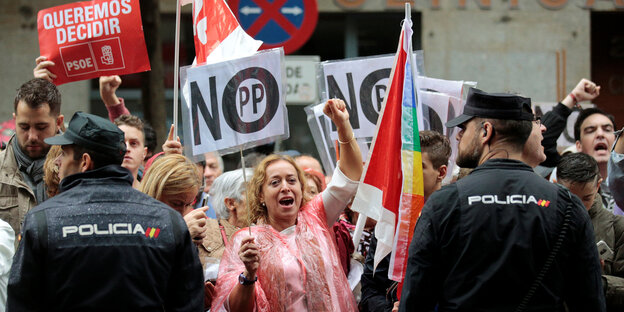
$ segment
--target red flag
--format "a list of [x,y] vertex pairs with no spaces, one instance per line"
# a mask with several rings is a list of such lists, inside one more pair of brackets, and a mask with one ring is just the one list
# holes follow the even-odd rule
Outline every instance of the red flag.
[[395,61],[375,136],[361,182],[352,206],[353,210],[377,220],[375,232],[378,242],[374,258],[375,267],[386,256],[392,252],[388,274],[389,278],[396,281],[403,281],[407,262],[408,248],[416,221],[424,204],[422,162],[418,132],[417,112],[412,65],[413,61],[411,47],[411,19],[405,18]]
[[263,42],[255,40],[244,31],[227,5],[224,0],[195,0],[193,3],[193,25],[196,56],[196,64],[212,63],[240,57],[249,56],[256,52]]

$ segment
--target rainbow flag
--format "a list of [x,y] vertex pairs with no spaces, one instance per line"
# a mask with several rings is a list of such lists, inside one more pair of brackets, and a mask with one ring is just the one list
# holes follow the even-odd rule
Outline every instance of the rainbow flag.
[[374,256],[375,266],[386,256],[391,253],[389,272],[389,278],[396,281],[402,281],[407,267],[408,249],[416,222],[424,204],[422,162],[418,130],[417,96],[414,87],[413,53],[411,43],[412,23],[407,11],[400,37],[399,44],[376,132],[352,208],[361,214],[377,220],[375,232],[378,242],[376,252]]

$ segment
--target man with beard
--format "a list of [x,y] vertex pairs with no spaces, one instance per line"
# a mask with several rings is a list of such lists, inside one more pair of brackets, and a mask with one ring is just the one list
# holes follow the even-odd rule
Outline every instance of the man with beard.
[[447,123],[447,127],[460,126],[457,163],[461,167],[476,168],[472,173],[432,194],[426,203],[419,218],[409,250],[409,257],[399,311],[433,311],[437,307],[437,311],[563,311],[566,305],[570,311],[605,311],[605,299],[602,289],[601,272],[590,219],[579,199],[571,195],[567,189],[548,182],[534,173],[531,167],[521,161],[525,143],[530,134],[535,117],[530,112],[530,99],[508,94],[489,94],[477,89],[470,89],[463,114]]
[[63,122],[63,115],[60,114],[61,96],[55,85],[43,79],[36,78],[25,83],[19,88],[14,101],[14,111],[13,115],[16,125],[15,135],[9,140],[7,147],[0,154],[0,218],[11,225],[16,235],[20,233],[21,225],[27,212],[33,207],[47,199],[43,177],[43,165],[50,146],[44,142],[45,138],[51,137],[57,134]]
[[45,140],[49,144],[62,146],[62,153],[56,160],[59,170],[59,194],[32,209],[26,216],[22,232],[22,240],[15,254],[8,285],[7,311],[203,311],[203,282],[201,266],[198,255],[182,216],[168,206],[131,187],[134,178],[127,168],[121,166],[126,150],[124,132],[107,119],[78,111],[72,118],[65,133]]

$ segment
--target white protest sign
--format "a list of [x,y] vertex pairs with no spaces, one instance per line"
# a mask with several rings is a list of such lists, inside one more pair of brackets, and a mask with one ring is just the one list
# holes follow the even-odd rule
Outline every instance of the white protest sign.
[[[338,151],[337,142],[329,137],[331,120],[323,113],[324,103],[308,105],[304,109],[307,115],[307,120],[316,146],[319,153],[320,159],[326,173],[327,172],[334,172],[338,157]],[[372,138],[368,137],[366,138],[358,138],[356,141],[360,148],[361,154],[363,159],[366,159],[372,142]]]
[[320,56],[286,56],[285,60],[286,74],[286,100],[287,104],[309,104],[318,103],[316,73],[316,67],[320,60]]
[[464,81],[453,81],[433,78],[422,76],[417,77],[417,83],[420,90],[433,91],[446,94],[457,98],[461,98]]
[[446,94],[421,90],[420,97],[424,107],[429,107],[424,113],[425,117],[425,129],[436,131],[446,136],[449,140],[451,148],[451,154],[447,166],[447,173],[445,182],[449,181],[452,177],[457,151],[457,146],[458,142],[455,138],[456,133],[459,129],[458,127],[448,128],[444,125],[445,122],[452,119],[461,114],[462,106],[462,101],[458,98]]
[[449,110],[449,106],[453,106],[450,102],[450,96],[446,94],[421,90],[419,94],[420,100],[424,107],[429,108],[425,111],[423,111],[424,117],[424,129],[433,130],[443,134],[448,133],[443,121],[447,119]]
[[[338,98],[345,101],[350,116],[350,120],[356,138],[370,137],[374,135],[377,120],[381,109],[393,63],[394,55],[387,55],[340,61],[331,61],[321,63],[323,73],[322,82],[325,92],[325,99]],[[331,128],[331,138],[337,141],[337,133],[335,127]]]
[[[323,95],[324,99],[339,98],[346,102],[355,136],[360,141],[365,142],[374,136],[379,112],[385,96],[386,87],[393,63],[394,55],[387,55],[353,59],[348,60],[324,62],[320,64],[322,72],[319,83],[324,88]],[[419,75],[417,81],[419,106],[422,107],[423,130],[433,130],[445,135],[451,142],[452,152],[448,167],[448,179],[451,176],[456,156],[457,144],[455,137],[458,128],[448,129],[443,125],[463,112],[463,102],[464,88],[477,86],[475,82],[442,80]],[[310,128],[315,127],[319,133],[314,137],[315,130],[311,131],[325,167],[325,162],[330,163],[336,159],[335,153],[337,149],[332,145],[337,138],[337,133],[335,128],[328,126],[332,123],[320,113],[322,106],[316,105],[308,113]],[[422,55],[416,54],[416,62],[422,64]],[[319,143],[321,139],[325,141]],[[312,115],[313,110],[316,114]]]
[[283,50],[279,48],[261,52],[252,56],[224,62],[194,67],[189,66],[181,68],[181,76],[183,102],[182,106],[185,144],[193,156],[208,152],[215,151],[225,154],[273,141],[277,138],[288,138],[288,125],[283,86]]
[[337,162],[337,148],[335,145],[335,141],[329,137],[331,120],[324,115],[323,110],[324,103],[319,104],[306,107],[306,111],[308,115],[309,125],[322,162],[326,173],[333,172],[335,169],[335,165]]

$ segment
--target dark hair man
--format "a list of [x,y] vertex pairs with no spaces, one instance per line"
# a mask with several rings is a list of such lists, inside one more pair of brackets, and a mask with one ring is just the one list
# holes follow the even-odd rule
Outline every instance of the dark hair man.
[[614,215],[605,209],[598,193],[601,181],[598,164],[594,158],[584,153],[572,153],[562,157],[557,167],[557,182],[568,188],[572,193],[580,198],[588,212],[595,232],[595,243],[603,241],[614,253],[605,253],[602,279],[607,303],[608,311],[624,311],[624,240],[624,217]]
[[542,166],[544,175],[548,175],[552,170],[546,170],[556,167],[561,157],[557,149],[557,140],[565,129],[567,124],[567,119],[572,112],[575,106],[578,107],[580,102],[591,101],[599,96],[601,87],[589,80],[585,79],[581,79],[577,84],[553,109],[542,116],[541,122],[545,127],[542,143],[544,152],[547,157],[540,165]]
[[123,159],[122,166],[130,171],[133,177],[134,177],[133,186],[136,190],[140,186],[140,182],[138,178],[139,169],[143,164],[144,159],[147,153],[147,149],[145,146],[145,137],[143,127],[143,121],[138,117],[131,115],[121,115],[114,120],[115,124],[124,132],[126,148],[127,151]]
[[522,159],[522,161],[528,165],[533,168],[537,167],[540,163],[546,160],[546,156],[544,146],[542,146],[543,136],[547,129],[547,127],[543,124],[541,122],[540,118],[536,118],[536,119],[532,125],[532,130],[524,145]]
[[[563,311],[565,302],[570,311],[604,311],[605,304],[600,273],[600,265],[589,218],[580,201],[562,187],[552,184],[535,174],[531,167],[521,161],[525,142],[532,130],[533,114],[528,112],[530,99],[508,94],[490,94],[477,89],[470,89],[463,114],[447,123],[447,127],[459,126],[461,130],[457,135],[459,146],[457,162],[460,167],[476,167],[468,176],[442,188],[429,197],[418,220],[409,250],[408,264],[400,305],[400,311],[432,311],[437,306],[438,311],[513,311],[517,308],[533,311]],[[559,236],[563,237],[561,247],[553,250]]]
[[16,123],[16,131],[6,147],[0,154],[0,192],[2,199],[0,203],[0,218],[10,224],[17,235],[20,231],[22,222],[27,212],[33,207],[47,198],[43,176],[43,165],[50,146],[44,142],[44,139],[55,135],[58,131],[63,122],[63,115],[60,114],[61,96],[55,85],[43,79],[33,79],[21,85],[14,100],[14,111],[13,116]]
[[158,311],[203,311],[203,282],[201,265],[184,221],[179,214],[164,204],[132,188],[133,177],[128,170],[120,166],[126,152],[123,132],[111,122],[101,117],[79,112],[72,117],[65,134],[46,139],[47,144],[62,145],[62,153],[57,159],[60,180],[59,194],[31,210],[25,218],[21,242],[15,255],[8,286],[8,311]]
[[[599,166],[601,177],[608,178],[608,163],[611,155],[610,151],[615,141],[615,122],[613,116],[604,112],[598,108],[590,108],[581,111],[574,125],[574,134],[576,142],[576,147],[578,151],[589,155],[595,159]],[[612,211],[614,206],[614,201],[608,186],[603,182],[599,190],[605,206],[608,210]]]
[[[376,249],[377,241],[376,237],[373,235],[365,261],[364,270],[361,281],[362,289],[362,298],[359,305],[362,312],[372,311],[388,311],[392,309],[394,304],[397,300],[397,283],[388,278],[388,270],[391,256],[387,255],[378,265],[374,270],[374,254]],[[441,188],[441,183],[446,175],[448,162],[451,152],[450,141],[443,135],[434,131],[425,130],[419,132],[422,160],[424,197],[425,203],[431,194]]]

